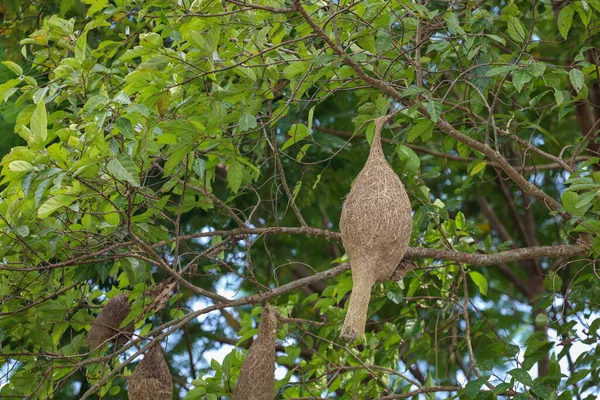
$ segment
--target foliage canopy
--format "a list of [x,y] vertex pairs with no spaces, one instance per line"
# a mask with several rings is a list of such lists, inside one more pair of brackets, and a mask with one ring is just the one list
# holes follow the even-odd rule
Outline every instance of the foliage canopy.
[[[217,399],[230,397],[265,301],[279,313],[276,398],[384,399],[425,398],[593,399],[598,395],[600,363],[598,343],[600,288],[596,262],[600,253],[600,49],[600,0],[415,1],[185,0],[11,0],[0,5],[0,115],[0,334],[2,359],[0,398],[39,399],[127,398],[127,378],[153,340],[162,342],[178,399]],[[373,289],[366,336],[351,344],[338,339],[352,282],[338,232],[341,204],[366,159],[376,118],[394,112],[383,133],[386,157],[407,188],[414,212],[411,245],[405,257],[417,267],[403,279],[379,282]],[[104,304],[125,292],[131,309],[119,326],[135,325],[133,336],[90,349],[84,339]]]

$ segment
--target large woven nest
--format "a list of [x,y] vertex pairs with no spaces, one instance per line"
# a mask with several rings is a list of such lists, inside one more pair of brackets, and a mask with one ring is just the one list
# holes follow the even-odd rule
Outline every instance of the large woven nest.
[[94,349],[109,339],[113,338],[117,345],[124,344],[129,338],[134,329],[134,323],[129,324],[120,331],[119,327],[130,311],[130,307],[128,303],[128,294],[124,293],[109,300],[104,306],[93,323],[86,337],[86,342],[90,348]]
[[352,341],[363,334],[366,322],[371,290],[376,281],[388,279],[401,261],[408,247],[412,226],[410,201],[402,183],[386,161],[381,144],[381,131],[388,117],[375,119],[375,134],[368,160],[356,179],[344,203],[340,221],[340,227],[343,245],[350,259],[353,282],[353,288],[341,336]]
[[276,315],[274,310],[267,304],[263,310],[257,337],[248,351],[238,378],[235,390],[233,396],[233,400],[273,400],[275,391],[274,382],[276,348]]
[[128,380],[128,396],[129,400],[171,400],[173,393],[173,386],[171,377],[168,366],[165,360],[163,351],[159,343],[155,343],[145,355],[135,369],[133,373]]

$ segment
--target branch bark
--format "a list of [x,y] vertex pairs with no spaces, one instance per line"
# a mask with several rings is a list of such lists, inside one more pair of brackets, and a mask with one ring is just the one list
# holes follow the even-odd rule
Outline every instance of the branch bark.
[[[550,210],[558,212],[565,219],[570,219],[570,214],[566,213],[560,212],[561,204],[526,179],[516,170],[515,170],[501,154],[487,145],[462,133],[455,128],[441,115],[436,125],[442,132],[473,149],[478,151],[495,163],[522,189],[547,206]],[[342,61],[352,69],[360,79],[375,89],[379,89],[384,93],[403,104],[411,106],[417,105],[417,110],[425,116],[429,117],[429,113],[424,105],[418,104],[410,98],[405,97],[387,82],[372,77],[366,74],[359,65],[350,58],[344,49],[338,46],[327,34],[308,14],[299,0],[293,0],[294,6],[319,37],[321,37],[326,43]]]

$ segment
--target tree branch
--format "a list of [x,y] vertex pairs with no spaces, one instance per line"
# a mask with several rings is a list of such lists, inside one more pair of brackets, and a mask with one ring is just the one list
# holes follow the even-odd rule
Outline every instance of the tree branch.
[[[558,211],[563,218],[570,219],[570,214],[560,212],[561,204],[530,182],[511,166],[505,158],[498,152],[485,144],[462,133],[455,128],[442,116],[439,119],[436,125],[440,130],[458,141],[483,154],[490,160],[497,164],[518,186],[544,204],[551,210]],[[333,41],[327,34],[308,14],[299,0],[293,0],[294,6],[319,37],[321,37],[334,52],[347,65],[357,74],[359,78],[372,87],[380,90],[401,103],[411,106],[418,105],[412,99],[405,97],[387,82],[372,77],[366,74],[357,63],[352,60],[344,50],[338,46]],[[425,106],[421,104],[416,109],[425,116],[430,116]]]

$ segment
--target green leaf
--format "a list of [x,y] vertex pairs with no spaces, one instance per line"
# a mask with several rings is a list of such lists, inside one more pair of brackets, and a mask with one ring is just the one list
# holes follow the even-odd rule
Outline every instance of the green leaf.
[[546,129],[542,127],[537,124],[533,123],[534,124],[530,124],[526,127],[530,128],[534,128],[532,129],[539,131],[543,134],[549,139],[553,141],[555,144],[560,145],[559,143],[550,132]]
[[165,174],[171,174],[176,168],[192,151],[194,147],[194,142],[190,140],[183,140],[171,146],[169,156],[167,161],[164,166]]
[[563,282],[560,276],[553,271],[550,271],[546,277],[545,275],[544,282],[544,287],[550,292],[555,293],[559,293],[561,290],[563,283]]
[[3,61],[2,64],[4,65],[13,72],[17,75],[19,76],[23,75],[23,71],[21,67],[17,64],[11,61]]
[[238,122],[240,131],[244,132],[257,127],[257,123],[256,119],[254,115],[246,114],[242,114],[240,117]]
[[[436,123],[438,122],[442,112],[443,108],[441,103],[436,101],[431,101],[427,103],[427,110],[431,119],[432,123]],[[423,141],[429,140],[430,136],[425,139],[424,137]]]
[[514,17],[510,17],[510,18],[507,24],[507,32],[514,41],[518,43],[522,43],[526,38],[526,33],[522,23],[518,18]]
[[46,218],[60,208],[65,207],[69,205],[76,200],[75,196],[62,195],[58,195],[49,199],[41,205],[38,211],[38,217],[42,219]]
[[34,202],[36,207],[38,206],[47,188],[52,181],[51,177],[44,179],[38,186],[35,191],[34,198]]
[[583,87],[584,85],[584,77],[582,71],[576,68],[572,68],[569,72],[569,78],[572,85],[576,92],[579,93]]
[[465,386],[464,391],[466,396],[471,399],[475,398],[480,392],[480,390],[483,384],[484,384],[488,381],[489,377],[483,377],[476,379],[472,380]]
[[74,54],[76,59],[80,62],[82,62],[85,60],[87,43],[87,32],[89,31],[84,31],[77,40],[76,42]]
[[506,391],[512,388],[512,385],[509,383],[504,382],[506,383],[501,383],[495,386],[495,387],[493,391],[494,394],[499,394]]
[[522,384],[527,386],[531,386],[533,385],[533,381],[531,377],[528,372],[524,369],[517,368],[508,372],[515,380]]
[[308,123],[307,130],[310,134],[312,132],[312,128],[313,124],[314,114],[315,106],[314,106],[310,108],[308,116]]
[[547,315],[543,313],[541,313],[537,315],[534,322],[536,326],[543,326],[548,323],[549,319]]
[[513,75],[512,82],[518,92],[520,92],[525,84],[531,81],[532,77],[533,76],[529,75],[525,69],[518,69]]
[[544,73],[546,69],[546,65],[545,63],[540,61],[541,62],[536,62],[527,66],[527,73],[532,76],[535,77],[541,77]]
[[243,167],[241,163],[235,160],[232,164],[228,165],[227,174],[228,186],[233,192],[237,194],[242,182],[243,178]]
[[554,95],[556,103],[556,106],[560,106],[564,101],[564,96],[561,90],[557,88],[554,88]]
[[[425,386],[426,387],[434,387],[435,385],[433,379],[433,375],[431,374],[429,374],[426,381]],[[425,396],[426,400],[435,400],[436,396],[435,393],[433,393],[429,392],[431,393],[426,393]],[[415,324],[415,326],[418,326],[418,324]]]
[[283,73],[286,79],[290,80],[295,77],[295,76],[307,71],[307,70],[310,66],[311,65],[307,62],[301,61],[292,61],[288,66],[284,68]]
[[423,141],[427,141],[432,136],[432,132],[434,127],[434,123],[430,120],[421,120],[420,122],[413,126],[408,135],[407,141],[412,142],[421,137]]
[[307,153],[308,150],[311,146],[311,144],[304,144],[298,153],[296,157],[296,161],[300,163]]
[[469,275],[473,281],[478,287],[481,294],[483,295],[487,295],[488,287],[488,282],[486,278],[481,273],[474,271],[470,271]]
[[307,126],[301,123],[292,125],[287,134],[292,137],[286,141],[281,148],[281,152],[294,144],[305,138],[309,135],[309,131]]
[[465,33],[464,29],[460,26],[460,23],[458,18],[456,14],[452,12],[448,12],[446,16],[446,20],[450,33],[455,34],[464,35]]
[[573,19],[574,11],[575,11],[571,3],[563,8],[560,12],[557,21],[559,31],[561,35],[564,39],[567,39],[568,33],[571,27]]
[[412,149],[408,147],[403,145],[399,145],[397,149],[398,156],[401,161],[406,161],[406,165],[408,170],[412,173],[418,174],[420,170],[420,160],[416,153]]
[[207,396],[205,387],[197,387],[193,389],[189,391],[188,391],[184,399],[185,400],[202,400],[206,398]]
[[516,65],[507,65],[505,66],[501,66],[492,68],[487,71],[486,76],[495,76],[507,73],[518,68]]
[[470,175],[473,176],[484,170],[487,165],[487,161],[479,161],[474,165],[470,171]]
[[583,368],[579,370],[573,373],[573,374],[567,381],[567,385],[571,385],[581,381],[591,373],[591,369],[583,369]]
[[43,97],[39,101],[31,116],[31,120],[30,125],[32,133],[38,142],[45,141],[47,138],[47,114]]
[[464,215],[461,211],[458,211],[457,216],[456,214],[455,220],[456,228],[459,230],[464,230],[464,229],[466,226],[466,219]]
[[599,14],[600,12],[600,0],[587,0],[588,4],[592,6]]
[[500,36],[489,34],[484,35],[486,36],[497,42],[502,43],[500,44],[506,45],[506,40]]
[[127,155],[122,155],[118,158],[115,158],[109,161],[107,168],[110,173],[114,175],[117,179],[128,182],[132,185],[136,187],[140,185],[138,174],[135,165],[131,159]]
[[[10,92],[11,90],[22,82],[22,80],[18,78],[16,78],[7,81],[1,84],[0,85],[0,95],[5,96],[5,94]],[[5,100],[6,102],[6,97]]]
[[31,171],[35,170],[35,166],[34,166],[28,162],[20,160],[15,160],[17,161],[13,161],[8,164],[8,169],[14,172],[20,172]]
[[472,149],[467,145],[461,142],[457,142],[459,143],[456,143],[456,147],[458,154],[462,157],[466,159],[471,153]]
[[579,199],[579,197],[577,193],[571,191],[567,191],[562,194],[561,199],[564,206],[568,213],[575,213],[578,211],[577,210],[576,206]]
[[124,117],[120,117],[116,122],[116,126],[124,137],[128,139],[135,139],[134,131],[133,128],[132,123],[129,119]]
[[299,193],[302,186],[302,181],[298,181],[295,186],[292,193],[292,197],[291,201],[293,205],[294,204],[297,196],[298,196]]
[[119,225],[121,220],[120,215],[116,208],[115,208],[113,204],[109,203],[103,208],[102,212],[104,213],[103,216],[104,220],[111,225],[115,226]]
[[198,175],[199,179],[204,179],[204,177],[206,169],[206,160],[202,158],[196,158],[193,163],[192,166],[193,171]]
[[357,39],[357,43],[360,48],[364,49],[371,53],[375,53],[376,52],[375,45],[375,39],[372,35],[368,34],[367,35],[363,35],[361,36]]
[[379,30],[376,37],[375,44],[375,49],[377,53],[382,53],[388,50],[389,48],[392,44],[393,39],[391,35],[386,31],[388,30]]

